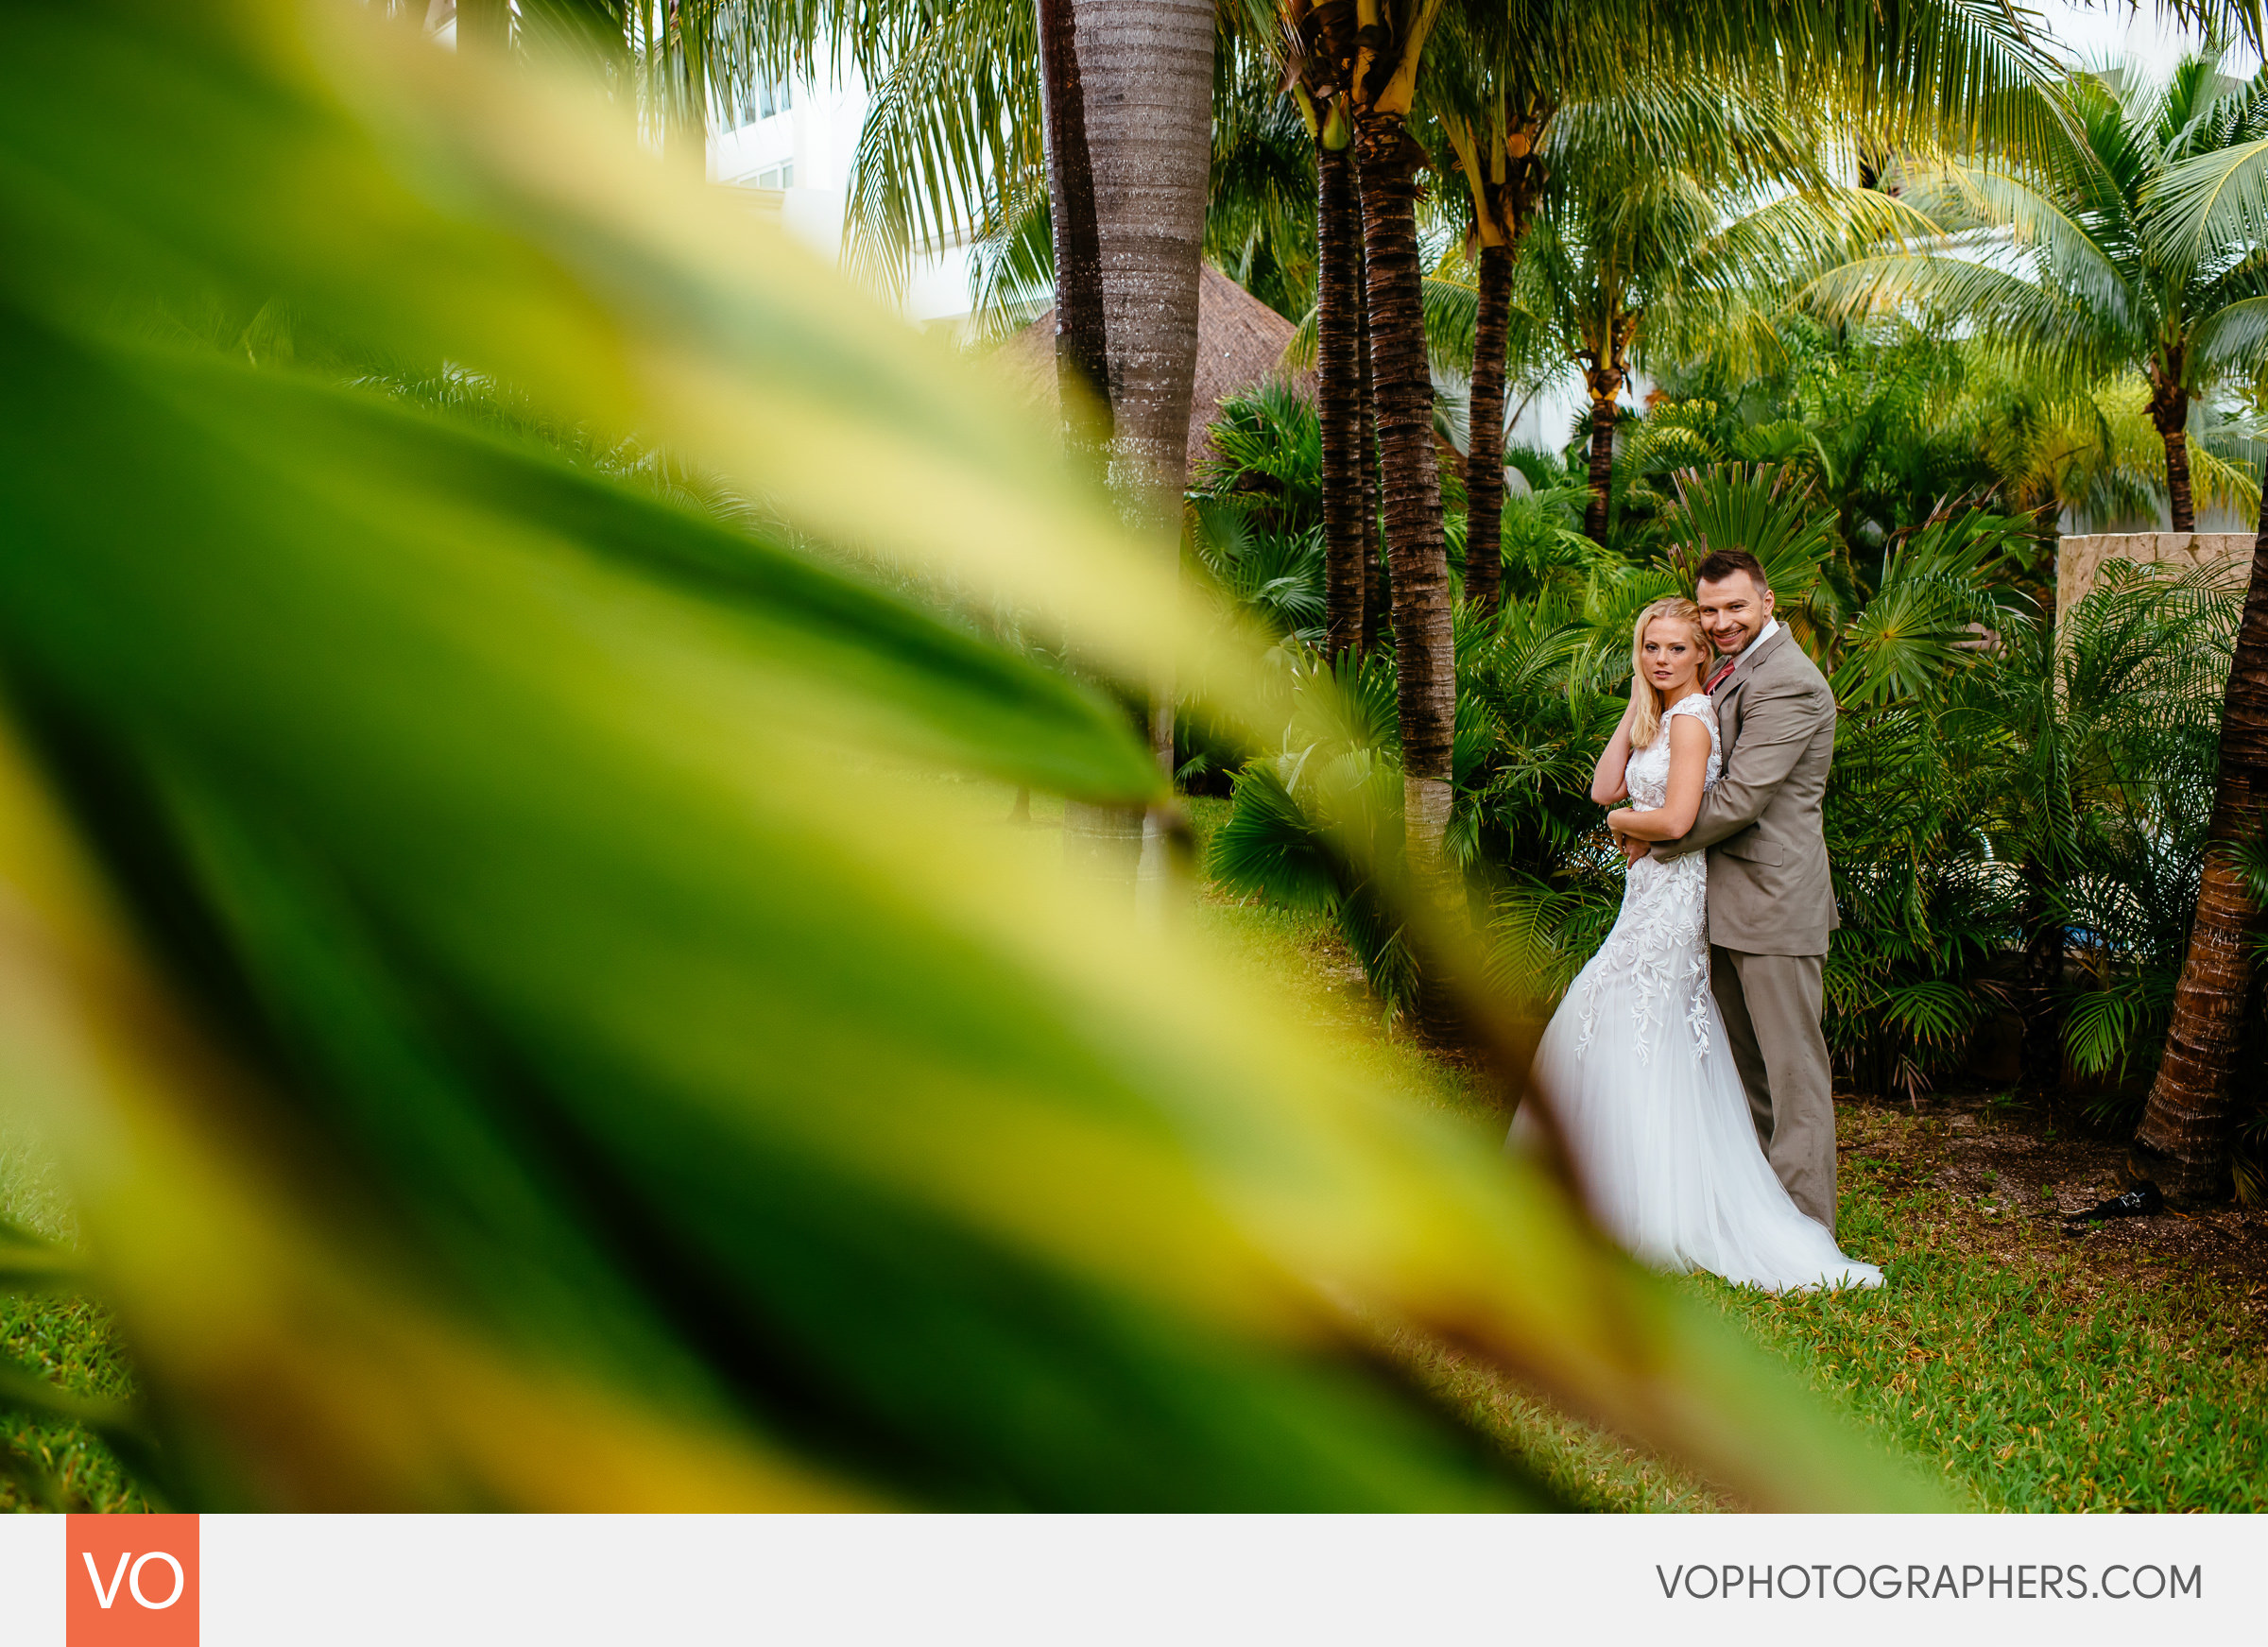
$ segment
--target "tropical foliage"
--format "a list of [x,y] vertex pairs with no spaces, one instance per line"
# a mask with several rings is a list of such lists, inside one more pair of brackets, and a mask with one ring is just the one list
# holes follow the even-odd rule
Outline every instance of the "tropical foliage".
[[[954,774],[1118,804],[1160,800],[1163,780],[1105,686],[1139,685],[1172,640],[1202,668],[1211,712],[1254,741],[1277,674],[1244,636],[1181,617],[1155,552],[1013,403],[781,240],[639,151],[631,122],[362,8],[240,1],[161,15],[129,5],[24,9],[0,87],[0,329],[10,508],[0,537],[0,1097],[36,1117],[68,1168],[87,1257],[7,1236],[5,1281],[91,1286],[117,1312],[146,1400],[95,1409],[11,1372],[0,1395],[99,1422],[158,1497],[178,1506],[1514,1506],[1546,1501],[1537,1484],[1381,1361],[1383,1333],[1436,1333],[1764,1504],[1886,1507],[1928,1501],[1696,1301],[1607,1251],[1544,1172],[1383,1094],[1205,954],[1050,878],[953,801]],[[1079,679],[967,620],[988,606],[1078,665]],[[612,472],[624,453],[666,453],[684,489]]]
[[[1826,819],[1842,923],[1828,965],[1830,1041],[1843,1077],[1861,1090],[1915,1096],[2012,1038],[2020,1014],[2046,1015],[2086,1124],[2131,1127],[2162,1041],[2205,851],[2220,714],[2242,591],[2225,574],[2114,568],[2053,628],[2042,615],[2036,521],[1957,501],[1899,525],[1899,488],[1837,507],[1831,426],[1770,433],[1811,459],[1784,466],[1730,463],[1663,477],[1670,495],[1632,553],[1601,551],[1570,529],[1585,493],[1574,484],[1506,505],[1503,614],[1491,622],[1469,614],[1459,629],[1455,849],[1476,890],[1493,905],[1494,977],[1544,1013],[1611,924],[1622,888],[1622,864],[1588,794],[1592,760],[1622,711],[1631,618],[1645,602],[1688,584],[1691,565],[1712,545],[1745,545],[1765,560],[1796,637],[1830,675],[1844,711]],[[1291,675],[1290,698],[1333,695],[1366,707],[1327,736],[1291,712],[1286,737],[1239,778],[1236,813],[1213,841],[1211,869],[1228,885],[1337,913],[1380,993],[1407,1004],[1415,985],[1407,958],[1353,876],[1315,849],[1316,820],[1359,809],[1364,828],[1391,835],[1393,727],[1379,712],[1391,667],[1383,659]],[[2044,926],[2067,957],[2042,999],[2027,993],[2023,953]],[[1646,426],[1699,438],[1717,415],[1661,408]]]
[[2093,379],[2129,372],[2146,388],[2145,409],[2162,442],[2172,529],[2193,529],[2195,489],[2216,502],[2232,489],[2225,470],[2193,489],[2188,443],[2198,403],[2229,384],[2256,381],[2268,302],[2268,261],[2247,238],[2200,235],[2164,200],[2172,176],[2186,164],[2242,152],[2268,138],[2268,77],[2235,85],[2222,76],[2219,51],[2187,57],[2161,84],[2135,72],[2078,75],[2063,88],[2069,121],[2016,156],[1909,169],[1904,193],[1939,231],[1850,261],[1819,282],[1818,300],[1839,315],[1894,306],[1923,310],[1996,337],[2004,350]]
[[[1894,1508],[1933,1503],[1701,1304],[1600,1241],[1571,1173],[1403,1104],[1125,889],[1070,886],[963,800],[971,783],[1049,793],[1185,842],[1168,777],[1235,784],[1211,868],[1233,891],[1332,913],[1383,1000],[1463,1038],[1496,1089],[1612,917],[1621,877],[1585,777],[1620,708],[1631,617],[1717,545],[1753,548],[1844,710],[1828,825],[1843,925],[1828,966],[1830,1045],[1850,1084],[1912,1099],[2020,1032],[2022,1076],[2210,1192],[2234,1122],[2241,1189],[2261,1192],[2259,923],[2268,868],[2268,577],[2115,569],[2069,612],[2052,599],[2057,524],[2256,506],[2268,94],[2195,59],[2165,85],[2053,76],[2018,16],[1973,6],[1265,4],[1136,9],[972,0],[465,0],[444,53],[424,6],[240,0],[187,9],[20,6],[0,85],[0,1102],[65,1165],[81,1238],[0,1226],[0,1289],[83,1289],[116,1314],[138,1394],[95,1401],[0,1364],[0,1402],[99,1432],[151,1501],[187,1507],[1513,1508],[1558,1501],[1450,1399],[1395,1371],[1395,1346],[1436,1340],[1767,1508]],[[973,237],[988,317],[1082,306],[1118,490],[988,379],[701,187],[708,139],[782,77],[842,62],[877,93],[857,160],[846,262],[886,294],[923,248]],[[1173,545],[1199,247],[1313,334],[1320,393],[1272,383],[1226,405]],[[1592,403],[1566,452],[1499,452],[1507,390],[1576,358]],[[1067,149],[1063,95],[1086,84],[1095,113]],[[4,1446],[0,1474],[36,1496],[53,1483]],[[1437,392],[1462,376],[1482,429]]]

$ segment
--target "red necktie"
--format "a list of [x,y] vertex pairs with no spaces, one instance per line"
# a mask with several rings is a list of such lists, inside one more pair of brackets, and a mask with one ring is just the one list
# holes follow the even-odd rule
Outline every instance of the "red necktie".
[[1738,658],[1727,659],[1709,679],[1703,689],[1711,695],[1735,669]]

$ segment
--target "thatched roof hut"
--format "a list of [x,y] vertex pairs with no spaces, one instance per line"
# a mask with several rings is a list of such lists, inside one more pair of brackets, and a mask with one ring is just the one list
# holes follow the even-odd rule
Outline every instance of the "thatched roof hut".
[[[1313,394],[1313,373],[1284,374],[1280,358],[1296,329],[1288,320],[1208,264],[1201,269],[1198,310],[1198,350],[1189,427],[1189,467],[1192,473],[1211,451],[1204,438],[1223,399],[1275,376],[1292,375]],[[993,358],[1017,385],[1052,408],[1056,404],[1055,311],[1051,309],[1001,345]]]

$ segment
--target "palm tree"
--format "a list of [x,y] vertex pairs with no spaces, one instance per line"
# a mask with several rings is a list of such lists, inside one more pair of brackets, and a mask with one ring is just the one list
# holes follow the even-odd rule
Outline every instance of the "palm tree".
[[[1852,223],[1915,222],[1889,196],[1827,183],[1821,166],[1773,108],[1728,100],[1719,106],[1734,118],[1714,122],[1715,143],[1698,141],[1699,127],[1642,97],[1572,104],[1560,117],[1549,219],[1528,242],[1538,300],[1551,313],[1567,355],[1580,365],[1590,404],[1586,535],[1606,543],[1619,403],[1643,348],[1657,342],[1673,354],[1703,338],[1719,353],[1775,348],[1767,321],[1781,294],[1794,292],[1802,274],[1835,260],[1848,247]],[[1796,188],[1757,204],[1766,188]]]
[[[1368,371],[1365,376],[1379,436],[1380,486],[1401,695],[1410,855],[1422,879],[1435,874],[1447,815],[1452,717],[1447,560],[1435,455],[1415,211],[1417,169],[1426,156],[1408,131],[1427,42],[1444,13],[1445,0],[1336,0],[1316,8],[1285,2],[1257,13],[1276,38],[1288,19],[1304,60],[1315,62],[1310,87],[1331,87],[1331,108],[1315,104],[1318,138],[1343,109],[1359,167]],[[816,63],[816,41],[841,46],[881,85],[857,162],[850,242],[854,260],[886,276],[921,239],[970,227],[1003,234],[1030,222],[1045,188],[1031,9],[995,0],[850,5],[841,0],[780,0],[734,10],[765,13],[773,46]],[[1641,38],[1658,50],[1658,76],[1696,84],[1732,65],[1784,74],[1817,96],[1827,88],[1885,129],[1970,113],[2028,81],[2034,68],[2019,25],[1936,0],[1868,12],[1880,50],[1854,52],[1843,9],[1731,0],[1698,9],[1659,0],[1623,17],[1537,7],[1511,25],[1559,54],[1585,53],[1599,84],[1632,70],[1625,45]],[[1341,635],[1354,609],[1342,527]],[[1326,446],[1345,438],[1335,418]]]
[[2189,223],[2161,204],[2170,173],[2201,157],[2238,152],[2268,137],[2268,73],[2234,89],[2220,73],[2217,49],[2185,58],[2162,85],[2147,82],[2135,68],[2078,75],[2065,88],[2070,121],[2045,129],[2038,144],[2010,159],[1911,169],[1904,196],[1944,226],[1945,235],[1877,250],[1821,280],[1817,295],[1831,312],[1847,314],[1895,304],[1953,317],[2048,363],[2099,377],[2139,371],[2148,383],[2147,411],[2163,448],[2165,491],[2173,531],[2194,530],[2195,503],[2190,439],[2195,403],[2223,384],[2253,372],[2268,313],[2268,257],[2251,244],[2191,235]]
[[[1778,89],[1796,105],[1830,108],[1881,134],[2038,123],[2030,96],[2042,62],[2018,18],[1935,0],[1870,8],[1857,23],[1842,6],[1661,0],[1623,9],[1522,6],[1510,20],[1511,51],[1570,65],[1567,76],[1601,95],[1680,85],[1703,98],[1727,77]],[[1436,873],[1448,809],[1454,688],[1446,560],[1434,448],[1415,218],[1415,169],[1425,154],[1407,130],[1430,37],[1443,16],[1442,0],[1363,0],[1350,90],[1361,175],[1367,295],[1400,695],[1409,858],[1421,878]],[[1609,462],[1612,396],[1625,382],[1635,322],[1613,302],[1604,305],[1586,374],[1607,390]],[[1491,9],[1469,6],[1477,21]]]
[[1364,645],[1370,563],[1376,558],[1374,511],[1366,477],[1370,468],[1366,351],[1363,349],[1362,282],[1364,268],[1357,188],[1349,129],[1339,104],[1317,123],[1317,403],[1323,436],[1322,474],[1326,548],[1327,654],[1335,660]]
[[[1317,275],[1314,304],[1287,355],[1314,366],[1323,440],[1328,623],[1325,649],[1333,660],[1351,649],[1368,650],[1385,614],[1378,540],[1380,509],[1365,290],[1366,276],[1349,78],[1358,51],[1355,10],[1344,3],[1317,5],[1311,0],[1241,0],[1236,12],[1244,41],[1269,56],[1314,144]],[[1428,282],[1424,295],[1430,314],[1447,293],[1442,282]]]
[[[2150,412],[2151,386],[2139,373],[2091,383],[2063,371],[2041,371],[1987,340],[1972,350],[1972,386],[1961,397],[1983,455],[1998,475],[2006,502],[2034,510],[2049,534],[2066,515],[2100,529],[2104,523],[2155,508],[2164,492],[2165,449]],[[2200,507],[2225,506],[2251,514],[2259,504],[2259,485],[2249,470],[2257,441],[2242,421],[2222,418],[2204,427],[2192,426],[2187,447],[2194,499]]]
[[1446,902],[1442,844],[1450,817],[1454,734],[1454,656],[1446,541],[1434,439],[1433,395],[1423,322],[1423,268],[1417,225],[1417,171],[1426,153],[1408,130],[1424,49],[1445,0],[1365,0],[1348,79],[1360,189],[1372,400],[1378,431],[1399,692],[1406,848],[1410,872],[1419,886],[1437,886]]
[[1084,116],[1084,89],[1077,55],[1071,0],[1038,0],[1038,34],[1044,101],[1052,243],[1056,250],[1056,348],[1061,414],[1068,448],[1100,450],[1109,441],[1106,327],[1091,160]]
[[[1086,146],[1094,196],[1095,234],[1102,279],[1114,488],[1169,544],[1186,471],[1189,411],[1195,368],[1198,285],[1207,213],[1216,24],[1212,0],[1151,0],[1137,9],[1100,0],[1073,0],[1078,77],[1084,87]],[[1153,680],[1149,720],[1153,750],[1169,777],[1173,769],[1173,696],[1170,677]]]
[[[1055,272],[1056,357],[1060,427],[1066,450],[1090,472],[1104,472],[1114,431],[1108,396],[1108,328],[1091,157],[1085,124],[1085,95],[1072,0],[1038,0],[1037,24],[1045,125],[1048,204]],[[1138,809],[1068,797],[1064,802],[1063,841],[1066,862],[1074,873],[1122,883],[1136,866],[1143,815]],[[1029,795],[1020,793],[1015,806],[1028,816]]]
[[[1315,5],[1310,0],[1245,0],[1239,11],[1245,34],[1271,53],[1316,146],[1318,281],[1312,338],[1324,435],[1326,518],[1331,612],[1326,649],[1334,658],[1352,647],[1368,647],[1385,602],[1366,599],[1365,573],[1374,569],[1377,517],[1366,343],[1366,261],[1356,173],[1350,77],[1358,53],[1356,9],[1344,4]],[[1501,425],[1503,309],[1517,224],[1506,232],[1492,228],[1486,237],[1504,255],[1486,258],[1474,393],[1481,399],[1494,393]],[[1487,106],[1489,91],[1469,88],[1447,99],[1479,125],[1481,135],[1465,146],[1487,146],[1500,159],[1531,150],[1549,112],[1539,104],[1524,113],[1517,129],[1502,130],[1502,100]],[[1450,61],[1464,69],[1485,49],[1503,55],[1511,19],[1481,8],[1453,8],[1442,16],[1459,31]],[[1512,165],[1517,179],[1500,177],[1486,196],[1491,222],[1530,203],[1538,168]],[[1443,283],[1427,283],[1422,300],[1430,312],[1445,293]],[[1485,490],[1490,483],[1486,462],[1473,465]],[[1472,518],[1493,520],[1493,506],[1485,502]],[[1493,472],[1494,496],[1501,505],[1501,467]],[[1429,103],[1445,101],[1439,90],[1428,90]],[[1486,449],[1501,453],[1501,429]],[[1545,42],[1556,38],[1550,29],[1533,29]],[[1481,551],[1484,561],[1492,551],[1492,535]]]
[[1469,214],[1468,254],[1474,269],[1475,320],[1468,413],[1466,597],[1484,616],[1494,617],[1501,603],[1503,408],[1515,258],[1540,204],[1547,172],[1541,146],[1563,93],[1545,49],[1562,40],[1562,31],[1532,14],[1555,2],[1508,9],[1460,8],[1453,17],[1456,50],[1436,58],[1426,90],[1429,107],[1454,152]]
[[2162,1058],[2133,1146],[2134,1166],[2176,1200],[2217,1200],[2227,1193],[2231,1086],[2254,985],[2254,946],[2261,921],[2262,901],[2239,855],[2247,848],[2258,850],[2268,817],[2268,506],[2263,507],[2249,575],[2249,584],[2222,713],[2217,786],[2208,830],[2209,846]]
[[[1060,238],[1071,301],[1058,304],[1058,354],[1107,401],[1110,476],[1127,507],[1159,526],[1172,521],[1186,465],[1187,421],[1195,358],[1197,278],[1207,222],[1216,17],[1211,0],[1174,0],[1136,10],[1073,0],[1029,8],[968,1],[937,8],[903,0],[867,6],[779,4],[728,9],[727,17],[762,35],[765,48],[747,55],[757,70],[785,62],[815,70],[831,44],[879,83],[853,170],[853,210],[847,230],[854,265],[892,284],[918,245],[973,231],[1010,236],[1036,214],[1049,221],[1048,264]],[[1153,748],[1170,771],[1174,717],[1170,681],[1153,680],[1149,714]]]
[[[2217,781],[2208,832],[2210,842],[2163,1055],[2133,1146],[2133,1166],[2175,1199],[2216,1199],[2227,1190],[2231,1093],[2246,1009],[2255,983],[2252,945],[2262,919],[2262,903],[2238,855],[2258,849],[2268,827],[2268,484],[2264,486],[2247,592],[2224,698]],[[2182,264],[2202,267],[2249,265],[2268,219],[2268,130],[2192,154],[2163,172],[2150,222],[2154,240]],[[2209,338],[2215,352],[2259,370],[2261,338],[2268,328],[2268,300],[2258,297],[2226,306]]]
[[1325,651],[1333,661],[1366,644],[1366,601],[1372,551],[1366,470],[1365,377],[1361,349],[1363,254],[1348,77],[1355,53],[1353,11],[1345,5],[1314,5],[1308,0],[1244,0],[1238,10],[1244,39],[1273,62],[1310,135],[1314,150],[1316,272],[1314,308],[1318,414],[1322,443],[1322,495],[1326,584]]
[[[854,65],[872,88],[872,99],[850,167],[844,254],[851,269],[885,291],[902,291],[916,254],[928,248],[972,240],[977,249],[976,315],[989,325],[1020,324],[1050,302],[1054,275],[1041,43],[1035,30],[1035,8],[998,0],[950,0],[944,3],[771,0],[751,6],[761,59],[808,74],[825,73],[837,59]],[[1297,112],[1280,99],[1277,78],[1247,37],[1223,33],[1224,56],[1212,100],[1212,171],[1205,230],[1206,256],[1274,305],[1295,315],[1310,300],[1314,273],[1311,175]]]

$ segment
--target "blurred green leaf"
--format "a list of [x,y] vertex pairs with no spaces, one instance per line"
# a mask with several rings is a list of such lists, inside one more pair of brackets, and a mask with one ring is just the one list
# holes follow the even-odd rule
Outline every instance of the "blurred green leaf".
[[[1036,868],[1022,840],[971,818],[940,774],[971,769],[1099,798],[1148,798],[1160,782],[1101,697],[832,563],[340,381],[470,362],[567,426],[640,438],[713,472],[829,555],[866,557],[962,604],[999,602],[1106,674],[1139,681],[1172,647],[1247,732],[1269,713],[1259,654],[1181,612],[1163,545],[1135,538],[1005,398],[688,180],[672,180],[580,94],[486,76],[352,4],[173,9],[10,8],[20,52],[0,62],[0,664],[15,732],[0,744],[0,1094],[36,1107],[72,1170],[91,1250],[149,1386],[167,1495],[185,1505],[609,1508],[919,1504],[1092,1508],[1452,1508],[1541,1504],[1528,1478],[1384,1367],[1381,1346],[1408,1329],[1444,1337],[1769,1506],[1890,1507],[1935,1502],[1696,1301],[1611,1252],[1541,1172],[1372,1089],[1270,998],[1193,946]],[[236,367],[195,352],[196,314],[252,315],[295,314],[291,360]]]
[[6,1224],[0,1222],[0,1292],[43,1290],[74,1283],[84,1272],[85,1265],[75,1254],[31,1236]]
[[0,1357],[0,1409],[10,1409],[82,1422],[99,1428],[126,1423],[127,1411],[116,1403],[73,1395],[30,1369]]

